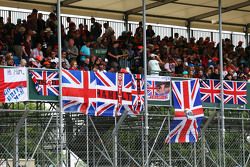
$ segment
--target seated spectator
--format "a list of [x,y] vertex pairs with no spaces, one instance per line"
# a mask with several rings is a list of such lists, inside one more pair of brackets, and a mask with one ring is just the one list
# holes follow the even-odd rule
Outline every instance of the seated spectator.
[[85,45],[84,43],[80,50],[80,61],[85,61],[85,59],[90,57],[90,42],[87,42]]
[[66,51],[63,50],[62,53],[62,57],[61,55],[62,59],[62,63],[64,64],[63,67],[65,69],[69,69],[70,67],[69,61],[67,59],[67,55]]
[[75,44],[75,42],[73,38],[70,38],[68,41],[68,45],[65,49],[66,53],[67,51],[67,56],[69,57],[66,57],[70,60],[75,59],[78,57],[79,53],[78,49]]
[[73,59],[70,63],[70,67],[69,70],[78,70],[78,66],[77,61]]
[[42,47],[41,43],[37,43],[36,46],[37,47],[33,49],[31,53],[31,57],[35,58],[35,60],[37,56],[42,56],[43,59],[43,56]]
[[50,62],[52,63],[53,61],[56,65],[57,66],[59,62],[59,60],[57,56],[57,52],[54,48],[54,50],[52,50],[50,55],[51,59]]
[[27,65],[27,61],[25,59],[21,59],[19,67],[26,67]]

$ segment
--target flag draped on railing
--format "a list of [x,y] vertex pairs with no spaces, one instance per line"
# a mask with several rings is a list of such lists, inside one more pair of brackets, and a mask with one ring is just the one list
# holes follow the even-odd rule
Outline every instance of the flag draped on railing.
[[174,117],[171,123],[170,130],[170,132],[165,141],[167,143],[177,143],[192,142],[196,142],[198,139],[198,134],[200,130],[200,126],[204,115],[201,101],[199,80],[198,79],[196,80],[173,81],[172,82],[172,88],[173,94],[172,92],[175,111]]
[[6,103],[10,103],[24,101],[28,101],[28,97],[27,78],[27,69],[25,68],[3,68],[1,69],[0,70],[0,102]]

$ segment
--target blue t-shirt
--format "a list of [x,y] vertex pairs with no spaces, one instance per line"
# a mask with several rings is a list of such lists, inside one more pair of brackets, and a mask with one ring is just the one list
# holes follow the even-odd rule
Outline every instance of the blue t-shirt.
[[89,57],[90,55],[90,48],[85,45],[83,45],[80,50],[80,51],[83,55],[84,56]]

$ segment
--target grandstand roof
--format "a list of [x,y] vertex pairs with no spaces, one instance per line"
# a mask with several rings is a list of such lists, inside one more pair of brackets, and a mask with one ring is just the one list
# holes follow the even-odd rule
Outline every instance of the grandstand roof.
[[[218,27],[217,23],[218,19],[218,0],[146,0],[147,16],[147,22],[181,26],[186,26],[189,21],[191,22],[191,27],[198,28],[217,29]],[[128,16],[129,21],[140,21],[142,8],[141,0],[71,0],[62,0],[62,12],[66,14],[73,14],[106,18],[122,20],[126,14]],[[222,8],[223,30],[236,31],[243,32],[243,27],[250,23],[250,0],[222,0]],[[4,6],[22,8],[36,8],[40,10],[52,11],[56,4],[57,0],[0,0],[0,6]]]

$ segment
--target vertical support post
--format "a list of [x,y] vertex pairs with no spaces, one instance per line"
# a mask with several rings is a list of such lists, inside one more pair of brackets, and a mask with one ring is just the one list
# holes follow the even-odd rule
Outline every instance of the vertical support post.
[[57,28],[58,38],[58,48],[59,66],[59,100],[59,105],[60,123],[60,144],[59,166],[62,167],[63,165],[63,149],[64,145],[63,128],[63,114],[62,97],[62,86],[61,88],[62,82],[62,60],[61,55],[62,51],[61,38],[61,0],[57,0],[57,12],[58,24]]
[[221,136],[222,138],[221,133],[221,125],[220,116],[220,112],[217,113],[218,127],[218,153],[219,157],[218,158],[219,162],[218,162],[220,167],[222,166],[222,161],[221,163],[222,157],[221,159],[222,155],[221,157],[222,150],[221,143]]
[[242,166],[245,166],[246,159],[245,154],[245,134],[244,121],[244,117],[242,112],[242,152],[243,156],[242,157],[242,162],[243,160]]
[[60,133],[59,118],[58,120],[59,116],[59,112],[61,111],[57,110],[56,115],[56,125],[57,129],[56,140],[56,164],[59,165],[59,147]]
[[25,118],[25,130],[24,128],[25,134],[25,160],[29,159],[28,158],[28,151],[27,147],[28,143],[27,132],[27,118]]
[[221,137],[222,145],[222,159],[223,165],[221,166],[225,167],[226,163],[225,165],[225,131],[224,114],[224,98],[223,81],[223,58],[222,41],[222,7],[221,0],[218,0],[219,16],[219,44],[220,42],[219,48],[220,66],[220,74],[221,92],[221,129],[222,139]]
[[[114,163],[113,161],[114,167],[117,167],[118,163],[117,161],[118,157],[118,153],[117,140],[117,130],[115,130],[114,133],[114,139],[113,137],[114,143],[114,161],[113,159]],[[117,123],[117,118],[115,115],[115,128],[117,125],[116,126]]]
[[172,26],[171,28],[171,35],[173,38],[174,34],[174,30]]
[[202,131],[202,155],[203,153],[202,158],[202,166],[205,167],[206,167],[206,145],[205,132]]
[[142,148],[142,163],[144,166],[145,162],[145,149],[144,142],[145,144],[144,135],[144,118],[142,115],[141,120],[141,138],[142,144],[141,142]]
[[211,39],[209,40],[213,41],[213,32],[211,32]]
[[14,149],[15,151],[13,165],[14,167],[18,167],[19,165],[19,138],[18,133],[20,132],[16,132],[15,135]]
[[87,150],[86,148],[87,154],[87,167],[89,167],[89,122],[88,118],[89,120],[88,115],[86,115],[86,131],[87,135],[86,133],[86,138]]
[[[172,152],[171,147],[171,142],[167,145],[169,145],[169,166],[172,167],[172,155],[171,150]],[[168,132],[169,134],[171,130],[170,129],[170,110],[168,110]]]
[[[146,33],[146,4],[145,0],[142,0],[143,12],[143,47],[144,65],[144,80],[145,78],[144,86],[145,90],[147,90],[147,51],[146,46],[147,48]],[[148,142],[148,132],[149,129],[148,124],[148,104],[147,91],[144,91],[145,92],[144,97],[145,95],[144,99],[145,117],[145,158],[146,162],[145,163],[147,164],[146,167],[149,167],[149,160],[148,155],[149,151]]]
[[191,22],[189,21],[188,20],[186,25],[187,29],[188,41],[189,43],[191,36]]
[[193,145],[194,149],[194,167],[197,167],[197,150],[196,143],[195,141]]

